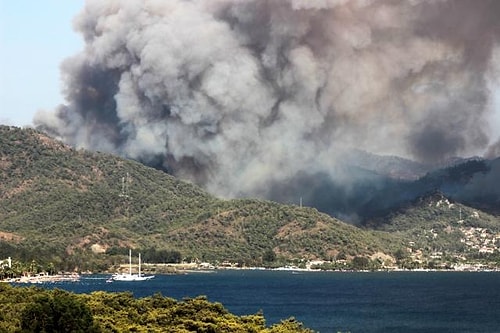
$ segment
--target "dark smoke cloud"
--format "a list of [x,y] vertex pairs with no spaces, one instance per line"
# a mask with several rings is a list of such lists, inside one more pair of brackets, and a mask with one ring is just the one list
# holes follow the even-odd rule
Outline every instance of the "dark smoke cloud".
[[493,0],[377,0],[213,0],[207,1],[171,0],[89,0],[74,24],[85,40],[85,49],[62,64],[66,103],[54,112],[37,114],[35,124],[77,146],[117,153],[153,164],[183,178],[191,180],[222,196],[252,195],[269,196],[268,184],[284,184],[304,173],[330,177],[345,191],[349,191],[349,177],[338,166],[343,153],[353,147],[371,152],[409,157],[425,162],[436,162],[451,156],[483,153],[493,139],[488,123],[493,110],[490,92],[494,53],[499,54],[500,2]]

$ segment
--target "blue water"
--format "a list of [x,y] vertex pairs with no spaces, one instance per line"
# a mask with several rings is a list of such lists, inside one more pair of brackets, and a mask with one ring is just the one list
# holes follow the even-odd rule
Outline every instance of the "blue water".
[[239,315],[256,313],[262,309],[268,325],[292,316],[314,330],[321,332],[465,332],[500,332],[500,273],[486,272],[385,272],[363,273],[266,271],[265,271],[216,271],[212,273],[191,273],[184,275],[163,275],[147,282],[121,282],[105,283],[107,276],[98,275],[84,276],[79,283],[63,283],[47,285],[82,293],[98,290],[113,291],[132,291],[136,297],[148,296],[158,292],[165,296],[179,299],[206,295],[211,302],[220,302],[231,312]]

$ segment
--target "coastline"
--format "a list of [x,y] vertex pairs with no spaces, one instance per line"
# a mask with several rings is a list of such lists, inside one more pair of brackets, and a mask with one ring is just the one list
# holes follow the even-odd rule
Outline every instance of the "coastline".
[[[302,268],[295,266],[265,267],[257,266],[245,267],[222,265],[207,265],[206,263],[198,264],[157,264],[147,263],[142,265],[148,273],[161,274],[176,274],[199,273],[211,273],[220,270],[252,270],[279,271],[302,272],[337,272],[341,273],[364,272],[500,272],[500,268],[495,266],[495,268],[470,265],[458,265],[447,269],[445,268],[419,268],[411,269],[392,267],[372,270],[350,269],[338,269],[306,268]],[[113,271],[105,271],[104,274],[113,274]]]
[[66,273],[51,275],[41,273],[43,274],[38,274],[31,276],[23,276],[16,278],[12,278],[0,280],[0,282],[28,284],[56,283],[57,282],[80,282],[81,275],[77,273]]
[[[500,268],[485,268],[465,266],[459,266],[448,269],[423,269],[425,268],[409,269],[397,268],[370,270],[336,269],[301,268],[294,266],[287,266],[270,268],[266,267],[252,267],[220,266],[210,265],[208,268],[206,265],[184,264],[143,264],[149,267],[148,271],[160,275],[166,275],[201,274],[210,274],[219,271],[242,271],[246,270],[251,271],[287,271],[293,273],[319,273],[323,272],[340,273],[365,273],[384,272],[388,273],[393,272],[451,272],[500,272]],[[102,272],[82,272],[81,274],[73,272],[71,273],[62,273],[51,275],[44,273],[13,278],[1,279],[0,282],[20,284],[36,284],[66,282],[79,282],[82,276],[97,274],[112,274],[116,272],[107,270]],[[163,266],[163,269],[157,270],[158,266]]]

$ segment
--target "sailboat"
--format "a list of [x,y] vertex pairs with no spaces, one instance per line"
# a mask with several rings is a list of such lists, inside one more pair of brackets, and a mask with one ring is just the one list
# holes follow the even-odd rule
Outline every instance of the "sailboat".
[[139,252],[139,260],[138,273],[136,274],[132,274],[132,261],[131,250],[129,250],[129,273],[119,273],[112,275],[111,280],[114,281],[125,281],[129,282],[136,281],[144,281],[149,280],[155,277],[154,275],[150,275],[146,276],[141,274],[141,255]]

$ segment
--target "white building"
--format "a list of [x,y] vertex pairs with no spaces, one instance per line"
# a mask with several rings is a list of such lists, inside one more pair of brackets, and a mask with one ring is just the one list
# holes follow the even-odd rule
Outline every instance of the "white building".
[[9,258],[0,261],[0,267],[2,267],[2,268],[6,266],[9,268],[13,267],[12,266],[12,261],[11,257],[7,257]]

